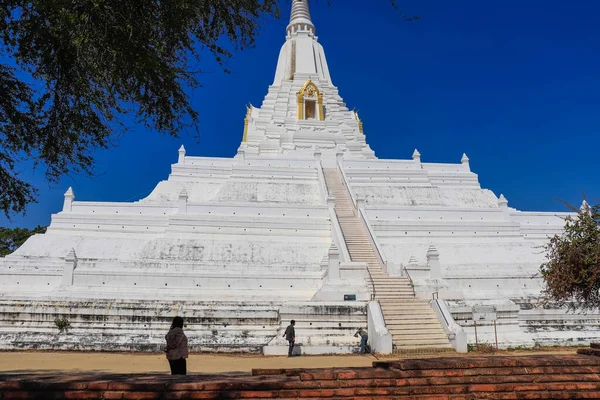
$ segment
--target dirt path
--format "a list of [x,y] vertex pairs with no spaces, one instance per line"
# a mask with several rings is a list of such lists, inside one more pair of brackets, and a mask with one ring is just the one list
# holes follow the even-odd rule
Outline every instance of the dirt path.
[[[163,354],[124,354],[102,353],[67,353],[37,352],[0,352],[0,372],[16,372],[39,373],[51,371],[129,373],[165,373],[169,371],[168,363]],[[365,356],[312,356],[288,358],[284,357],[267,357],[256,355],[218,355],[192,354],[188,360],[188,373],[249,373],[254,368],[307,368],[352,367],[371,366],[375,358],[369,355]]]
[[[19,372],[36,373],[64,371],[115,373],[167,373],[170,367],[162,354],[144,354],[55,352],[0,352],[0,372]],[[254,368],[320,368],[343,367],[364,367],[371,366],[375,358],[369,355],[363,356],[354,355],[348,356],[309,356],[289,358],[285,357],[268,357],[257,355],[234,355],[192,354],[188,360],[188,373],[249,373]],[[576,350],[572,348],[555,348],[536,351],[526,351],[498,352],[497,355],[565,354],[574,354]],[[479,353],[469,353],[463,356],[471,356],[484,355]],[[398,359],[398,356],[381,358],[383,360]],[[457,353],[452,356],[462,356]]]

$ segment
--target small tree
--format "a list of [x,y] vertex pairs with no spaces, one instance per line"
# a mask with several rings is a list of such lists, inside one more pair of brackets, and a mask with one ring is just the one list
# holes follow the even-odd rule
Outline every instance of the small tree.
[[45,233],[47,227],[43,226],[38,226],[31,230],[26,228],[16,228],[12,229],[10,228],[0,227],[0,258],[10,254],[16,250],[30,237],[35,234],[41,233]]
[[565,218],[565,231],[559,235],[555,235],[545,247],[547,261],[543,263],[540,270],[545,282],[545,288],[543,292],[545,302],[551,302],[559,306],[567,305],[571,308],[591,309],[600,307],[600,205],[591,206],[585,201],[579,210],[572,206],[568,206],[578,214]]

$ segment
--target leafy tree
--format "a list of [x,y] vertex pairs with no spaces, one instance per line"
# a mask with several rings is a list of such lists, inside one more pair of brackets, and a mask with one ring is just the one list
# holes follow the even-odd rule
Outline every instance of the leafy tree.
[[184,87],[196,87],[198,70],[193,63],[199,62],[203,51],[211,53],[223,66],[232,53],[219,39],[226,36],[234,49],[252,46],[262,16],[278,14],[278,0],[0,0],[0,101],[0,208],[7,215],[24,211],[27,204],[35,200],[36,189],[20,178],[15,166],[23,159],[45,164],[47,180],[55,183],[61,175],[71,172],[90,172],[93,165],[91,149],[108,147],[112,134],[125,131],[124,114],[135,115],[138,122],[159,132],[175,136],[185,127],[197,127],[198,113],[192,109]]
[[566,217],[565,231],[560,235],[555,235],[545,247],[547,260],[541,267],[541,273],[545,281],[544,297],[546,302],[552,302],[560,306],[567,305],[572,308],[580,308],[587,309],[600,307],[600,205],[589,206],[585,200],[580,210],[569,206],[572,210],[578,212],[573,216]]
[[[36,189],[18,175],[17,163],[26,160],[45,167],[46,177],[50,182],[57,182],[62,175],[72,172],[91,172],[94,161],[90,153],[97,148],[107,148],[115,134],[127,131],[123,116],[135,116],[138,123],[161,133],[177,136],[185,127],[197,132],[198,114],[191,106],[184,87],[197,87],[198,64],[205,53],[212,54],[224,69],[232,50],[247,48],[253,44],[263,16],[279,16],[280,0],[0,0],[0,209],[9,218],[11,214],[24,212],[27,204],[36,201]],[[403,19],[414,19],[399,12]],[[390,0],[392,6],[397,8],[396,1]]]
[[16,250],[30,237],[35,234],[41,233],[45,233],[47,227],[43,226],[38,226],[31,230],[24,228],[16,228],[12,229],[3,227],[0,227],[0,258],[10,254]]

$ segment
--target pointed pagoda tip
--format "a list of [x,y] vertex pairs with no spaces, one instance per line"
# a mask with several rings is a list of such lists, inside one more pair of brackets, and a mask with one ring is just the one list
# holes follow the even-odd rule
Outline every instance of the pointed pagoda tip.
[[185,152],[185,148],[183,144],[182,144],[180,148],[179,147],[179,152]]
[[461,162],[464,163],[469,162],[469,159],[467,155],[465,154],[467,153],[463,153],[463,155],[461,159]]
[[508,205],[508,201],[504,195],[502,194],[501,194],[498,200],[498,205],[502,207],[507,207]]
[[291,12],[290,21],[287,28],[287,32],[288,36],[289,36],[298,32],[307,32],[313,35],[316,33],[316,29],[312,21],[309,9],[308,0],[292,0],[292,5]]
[[421,155],[417,149],[415,149],[413,153],[413,158],[418,157],[422,156]]
[[439,256],[439,252],[436,247],[433,243],[430,243],[429,247],[426,254],[427,256],[428,262],[430,259],[430,257],[434,257]]
[[72,188],[73,187],[69,187],[65,193],[64,192],[64,196],[74,196],[74,192]]
[[292,4],[290,20],[290,24],[299,23],[312,23],[309,7],[308,0],[292,0]]

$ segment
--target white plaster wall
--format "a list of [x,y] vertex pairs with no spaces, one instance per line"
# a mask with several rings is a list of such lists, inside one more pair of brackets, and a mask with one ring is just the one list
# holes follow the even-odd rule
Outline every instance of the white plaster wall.
[[[478,189],[459,189],[432,187],[381,186],[368,186],[358,185],[353,187],[354,192],[360,196],[364,196],[368,205],[419,206],[459,207],[470,208],[488,208],[497,207],[497,198],[491,191]],[[350,181],[352,184],[352,179],[350,176]]]

